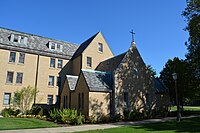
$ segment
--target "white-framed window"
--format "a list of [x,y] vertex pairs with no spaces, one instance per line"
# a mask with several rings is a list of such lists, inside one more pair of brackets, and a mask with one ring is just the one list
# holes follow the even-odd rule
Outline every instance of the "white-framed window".
[[87,67],[92,67],[92,57],[87,57]]
[[63,64],[63,60],[58,59],[57,68],[60,68],[61,69]]
[[103,44],[102,43],[98,43],[98,50],[99,52],[103,52]]
[[53,103],[53,95],[48,95],[47,99],[47,103],[48,105],[52,105]]
[[55,58],[50,58],[50,66],[51,68],[55,68]]
[[14,72],[10,71],[8,71],[7,74],[6,83],[13,83],[13,78]]
[[48,46],[49,44],[48,48],[51,50],[62,51],[62,44],[57,43],[53,42],[49,42]]
[[16,59],[16,52],[10,52],[9,62],[10,62],[14,63]]
[[17,84],[22,84],[23,77],[23,73],[19,72],[17,72],[16,81]]
[[54,86],[54,76],[49,76],[48,86],[49,85],[50,86]]
[[11,93],[4,93],[4,96],[3,105],[9,105],[11,100]]
[[25,58],[25,53],[19,53],[19,62],[20,64],[24,64]]
[[27,39],[29,38],[26,37],[21,35],[11,34],[10,41],[15,43],[26,44],[27,44]]

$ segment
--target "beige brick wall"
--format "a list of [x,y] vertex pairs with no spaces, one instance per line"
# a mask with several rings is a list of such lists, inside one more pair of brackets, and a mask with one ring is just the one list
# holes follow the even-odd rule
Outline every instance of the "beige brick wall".
[[[88,116],[89,112],[88,113],[89,109],[89,90],[84,78],[83,79],[83,75],[82,72],[77,82],[77,86],[75,91],[73,91],[71,97],[72,95],[71,106],[72,110],[74,108],[78,110],[80,112],[81,112],[86,116]],[[78,94],[81,93],[79,94],[84,93],[84,105],[83,109],[78,109]]]
[[103,115],[105,116],[110,114],[110,93],[104,92],[89,92],[89,116],[95,116],[97,117]]
[[[100,32],[94,39],[91,43],[84,51],[82,54],[82,68],[85,69],[93,69],[93,70],[98,66],[100,62],[112,57],[113,57],[113,54],[104,38],[102,34]],[[92,67],[87,67],[87,57],[92,57]],[[98,43],[102,43],[103,45],[103,52],[99,52],[98,49]]]
[[[17,90],[20,90],[22,87],[30,85],[30,86],[34,86],[35,83],[36,63],[37,56],[35,55],[29,54],[25,54],[25,63],[23,64],[19,64],[18,62],[19,56],[19,52],[16,52],[16,58],[15,63],[9,63],[10,51],[6,50],[0,49],[0,64],[1,68],[0,75],[0,110],[5,107],[9,107],[3,105],[4,92],[11,93],[11,97],[14,96],[14,92]],[[13,83],[11,84],[6,83],[7,73],[7,71],[12,71],[14,72],[13,79]],[[22,84],[16,84],[16,80],[17,72],[21,72],[23,73],[23,77]]]
[[[25,54],[25,63],[23,64],[19,64],[18,62],[19,58],[19,54],[20,52],[15,51],[16,53],[16,59],[15,63],[9,63],[10,52],[11,51],[7,50],[0,49],[0,64],[1,68],[0,75],[0,110],[5,107],[3,104],[4,93],[7,92],[7,93],[11,93],[11,97],[13,97],[15,91],[20,89],[29,85],[33,87],[35,86],[36,72],[37,55],[26,53]],[[57,68],[57,65],[58,59],[56,59],[55,68],[50,68],[50,57],[42,56],[40,56],[39,61],[38,78],[38,82],[37,87],[39,91],[38,95],[37,93],[36,103],[42,103],[46,104],[47,102],[47,96],[49,95],[53,95],[53,103],[57,102],[56,101],[56,95],[58,95],[58,88],[56,85],[58,73],[61,70]],[[7,71],[14,71],[13,82],[12,84],[7,84],[6,81],[7,75]],[[23,73],[23,77],[22,84],[16,84],[16,78],[17,72],[21,72]],[[54,80],[54,84],[53,88],[48,86],[48,81],[49,75],[55,76]],[[63,66],[69,61],[67,60],[63,60]]]

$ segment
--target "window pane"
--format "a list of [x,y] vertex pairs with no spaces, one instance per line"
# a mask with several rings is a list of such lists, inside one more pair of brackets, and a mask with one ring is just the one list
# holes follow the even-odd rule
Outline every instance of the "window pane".
[[103,52],[103,44],[102,43],[98,43],[98,50],[101,52]]
[[13,83],[13,72],[9,72],[8,70],[7,75],[6,83]]
[[5,105],[9,105],[10,103],[10,101],[11,93],[4,93],[4,99],[3,104]]
[[51,45],[51,49],[55,49],[55,43],[52,43]]
[[18,37],[19,36],[15,35],[14,36],[13,42],[18,42]]
[[10,55],[9,62],[15,62],[16,54],[16,52],[10,52]]
[[50,61],[50,67],[55,68],[55,59],[51,58]]
[[52,105],[53,103],[53,95],[48,95],[47,102],[48,105]]
[[54,86],[54,76],[49,76],[49,80],[48,85],[50,86]]
[[87,67],[91,67],[92,65],[92,58],[91,57],[87,57]]
[[63,61],[62,60],[58,60],[58,65],[57,66],[58,68],[62,68]]
[[82,109],[84,109],[84,93],[82,93]]
[[22,84],[23,74],[24,73],[21,73],[17,72],[16,83],[21,84]]
[[23,53],[19,53],[19,63],[20,63],[24,64],[25,56],[25,54]]

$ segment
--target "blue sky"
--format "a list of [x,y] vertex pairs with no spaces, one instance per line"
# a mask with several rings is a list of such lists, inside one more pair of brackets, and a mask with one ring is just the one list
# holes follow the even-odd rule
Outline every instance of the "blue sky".
[[132,28],[136,34],[135,39],[137,47],[146,64],[150,64],[157,71],[158,75],[169,58],[170,59],[177,57],[184,59],[187,51],[184,44],[188,37],[188,33],[183,30],[186,25],[185,18],[181,14],[186,6],[185,0],[150,0],[152,1],[144,0],[95,0],[31,0],[0,0],[1,9],[0,22],[0,27],[2,27],[16,30],[34,34],[74,43],[81,43],[99,31],[101,31],[109,45],[115,55],[117,55],[128,50],[131,42],[131,35],[129,32]]

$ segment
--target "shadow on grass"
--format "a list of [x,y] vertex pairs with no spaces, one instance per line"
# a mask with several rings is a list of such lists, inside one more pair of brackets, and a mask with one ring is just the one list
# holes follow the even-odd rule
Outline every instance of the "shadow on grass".
[[150,132],[156,131],[171,132],[171,131],[178,132],[190,132],[188,133],[200,132],[200,118],[191,118],[189,119],[185,119],[183,120],[179,123],[178,123],[175,121],[171,121],[158,123],[146,124],[137,126],[133,126],[133,128],[138,129],[145,129],[147,131],[152,131]]

